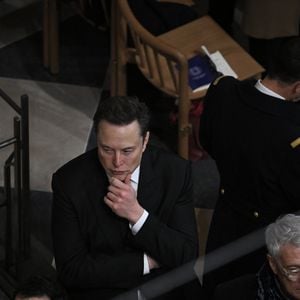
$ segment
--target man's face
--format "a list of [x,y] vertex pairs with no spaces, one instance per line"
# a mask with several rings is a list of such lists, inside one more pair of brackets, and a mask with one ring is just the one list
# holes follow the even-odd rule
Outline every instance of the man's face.
[[139,123],[135,121],[125,126],[115,125],[103,120],[99,124],[97,134],[98,157],[108,176],[117,178],[122,181],[124,181],[127,175],[133,173],[137,166],[140,164],[142,156],[148,142],[149,136],[149,131],[144,138],[141,134]]
[[300,247],[296,247],[291,244],[285,244],[280,249],[280,254],[278,258],[269,257],[269,262],[271,267],[273,271],[277,276],[282,287],[282,288],[291,299],[295,299],[300,300],[300,272],[298,272],[300,267]]

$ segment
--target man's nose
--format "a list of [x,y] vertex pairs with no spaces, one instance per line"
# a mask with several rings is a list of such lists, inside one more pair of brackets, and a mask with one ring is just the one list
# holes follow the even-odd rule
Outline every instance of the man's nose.
[[115,152],[113,159],[113,163],[115,167],[117,167],[121,166],[122,162],[122,158],[120,153],[119,152]]

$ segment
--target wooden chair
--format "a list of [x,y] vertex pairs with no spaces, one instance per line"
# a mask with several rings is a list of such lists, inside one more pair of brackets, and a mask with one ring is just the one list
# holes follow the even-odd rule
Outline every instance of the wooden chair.
[[[53,74],[59,74],[59,25],[60,5],[63,0],[44,0],[43,13],[43,65]],[[72,5],[70,6],[74,13],[76,13],[80,15],[88,21],[86,17],[87,4],[89,0],[72,0],[68,1]],[[109,14],[107,9],[105,0],[99,0],[104,12],[105,19],[105,23],[109,24],[110,22]]]
[[[129,63],[136,63],[139,69],[146,78],[157,88],[167,94],[178,99],[178,154],[184,158],[188,159],[188,143],[191,126],[189,123],[189,116],[190,104],[192,100],[204,98],[205,90],[193,92],[189,86],[188,81],[188,59],[201,51],[201,45],[204,45],[212,52],[219,50],[237,74],[240,80],[255,76],[259,76],[264,69],[252,59],[247,52],[240,47],[237,43],[208,16],[202,17],[196,20],[159,36],[154,36],[141,25],[133,14],[127,0],[113,0],[112,5],[112,18],[111,29],[112,33],[111,58],[111,95],[126,95],[126,65]],[[127,39],[127,34],[128,28],[135,46],[128,47]]]

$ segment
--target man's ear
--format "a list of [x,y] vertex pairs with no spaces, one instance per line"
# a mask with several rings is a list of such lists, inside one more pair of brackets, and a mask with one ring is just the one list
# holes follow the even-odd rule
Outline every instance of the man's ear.
[[143,144],[143,152],[145,150],[147,145],[149,141],[150,133],[151,132],[147,131],[144,137]]
[[293,97],[299,97],[300,93],[300,81],[298,81],[294,82],[291,86],[290,84],[290,90],[292,94]]
[[278,273],[277,266],[275,260],[271,255],[267,254],[267,258],[269,265],[272,270],[274,274],[277,274]]
[[297,81],[295,84],[295,92],[298,96],[299,98],[300,96],[300,81]]

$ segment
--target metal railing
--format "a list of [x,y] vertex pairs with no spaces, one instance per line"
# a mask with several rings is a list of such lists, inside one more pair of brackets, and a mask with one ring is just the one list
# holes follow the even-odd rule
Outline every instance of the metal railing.
[[20,275],[20,267],[24,261],[30,257],[30,203],[29,199],[30,193],[29,160],[29,124],[28,101],[28,95],[21,95],[20,106],[15,103],[4,91],[0,89],[0,99],[4,100],[17,114],[13,119],[13,137],[0,142],[0,150],[12,146],[13,150],[4,163],[4,178],[3,183],[4,199],[0,205],[0,210],[5,209],[4,250],[4,260],[0,266],[0,284],[3,289],[9,289],[13,282],[17,282]]

